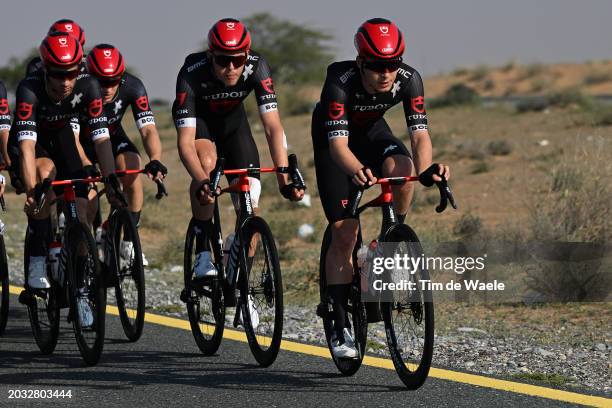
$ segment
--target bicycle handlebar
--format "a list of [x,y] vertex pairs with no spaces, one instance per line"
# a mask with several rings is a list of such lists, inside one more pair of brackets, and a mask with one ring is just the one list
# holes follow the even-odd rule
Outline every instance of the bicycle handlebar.
[[[440,192],[440,203],[436,206],[435,211],[438,213],[445,211],[449,202],[454,209],[457,209],[455,200],[446,180],[443,178],[440,182],[435,182]],[[346,209],[348,213],[351,217],[355,217],[360,211],[359,204],[363,196],[364,190],[373,186],[361,186],[350,199]],[[419,181],[418,177],[411,176],[409,177],[399,177],[379,178],[375,184],[385,185],[401,185],[410,182]]]
[[[157,186],[157,192],[155,196],[156,199],[159,200],[165,196],[168,196],[168,194],[164,184],[162,180],[154,180]],[[144,174],[146,173],[145,169],[135,169],[131,170],[119,170],[114,173],[120,177],[131,174]]]

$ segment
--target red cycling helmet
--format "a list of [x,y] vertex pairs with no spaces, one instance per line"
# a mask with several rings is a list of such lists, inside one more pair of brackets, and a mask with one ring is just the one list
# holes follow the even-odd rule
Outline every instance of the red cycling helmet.
[[73,36],[80,44],[83,48],[86,39],[84,30],[74,21],[70,19],[61,19],[52,24],[49,29],[48,34],[58,31],[59,32],[65,32]]
[[375,18],[367,21],[361,25],[354,37],[354,42],[359,56],[374,59],[393,59],[401,57],[404,51],[405,47],[403,36],[401,32],[395,24],[387,19],[379,18]]
[[125,67],[122,55],[116,47],[108,44],[97,44],[87,56],[87,65],[89,73],[100,79],[106,79],[108,80],[121,78],[125,71]]
[[65,32],[54,32],[46,36],[39,48],[40,56],[42,61],[45,66],[65,69],[80,63],[83,56],[83,51],[79,42],[72,36]]
[[224,51],[226,52],[243,51],[248,52],[250,48],[251,44],[250,34],[244,25],[238,20],[230,18],[226,18],[220,20],[212,26],[208,34],[208,45],[210,50]]

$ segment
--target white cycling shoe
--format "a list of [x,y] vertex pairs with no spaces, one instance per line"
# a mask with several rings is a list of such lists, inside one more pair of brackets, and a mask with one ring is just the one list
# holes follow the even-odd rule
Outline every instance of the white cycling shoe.
[[[259,324],[259,317],[258,312],[253,301],[253,299],[252,295],[248,295],[248,300],[249,308],[248,306],[250,317],[251,325],[253,330],[256,330]],[[243,323],[242,313],[240,316],[239,326],[240,324],[243,328],[244,326],[244,321]]]
[[[128,262],[132,259],[133,253],[134,252],[133,247],[133,242],[129,241],[121,241],[120,244],[120,255],[123,261]],[[149,263],[144,254],[144,253],[141,252],[142,258],[142,265],[147,267]]]
[[331,341],[332,347],[332,351],[333,355],[337,358],[357,358],[358,356],[354,341],[350,333],[347,328],[343,328],[344,339],[344,343],[340,344],[339,340],[337,339],[335,333],[332,337]]
[[93,315],[92,310],[87,298],[83,297],[79,297],[77,301],[78,313],[78,317],[81,328],[87,328],[93,326]]
[[29,260],[28,277],[28,284],[31,288],[36,289],[47,289],[51,287],[49,280],[47,276],[46,260],[46,256],[30,256]]
[[198,278],[212,277],[217,276],[217,271],[215,266],[212,261],[211,252],[209,251],[202,251],[197,254],[195,259],[194,268],[195,277]]

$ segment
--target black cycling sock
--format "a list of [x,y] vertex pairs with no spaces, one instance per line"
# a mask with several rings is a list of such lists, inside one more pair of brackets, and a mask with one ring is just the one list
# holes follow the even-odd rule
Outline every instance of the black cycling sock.
[[405,222],[406,216],[407,214],[405,213],[403,214],[396,214],[397,219],[400,224],[404,224]]
[[196,238],[196,246],[195,250],[197,254],[198,253],[204,251],[210,251],[210,243],[208,238],[212,233],[212,220],[210,219],[205,221],[203,220],[195,220],[194,225],[194,231]]
[[345,340],[344,337],[344,329],[346,326],[346,310],[350,288],[350,284],[340,284],[338,285],[329,285],[327,289],[332,305],[333,310],[334,328],[339,344],[343,344]]
[[[129,213],[136,227],[138,228],[139,226],[141,211],[133,212],[130,211]],[[133,241],[133,238],[131,232],[127,229],[124,233],[124,241],[129,241],[129,242]]]
[[35,219],[28,217],[28,224],[29,234],[28,247],[30,256],[47,256],[47,244],[49,240],[50,230],[50,217],[43,219]]

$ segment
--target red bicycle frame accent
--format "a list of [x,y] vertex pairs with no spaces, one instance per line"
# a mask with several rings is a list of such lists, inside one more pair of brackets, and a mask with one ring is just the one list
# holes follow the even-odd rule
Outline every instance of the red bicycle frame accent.
[[220,193],[231,193],[250,192],[250,185],[248,179],[249,173],[258,170],[259,173],[273,173],[277,172],[277,168],[262,168],[256,169],[250,168],[252,169],[235,169],[225,170],[222,172],[226,175],[239,175],[239,182],[235,184],[231,184],[227,187],[222,189]]
[[382,190],[381,194],[374,199],[370,201],[363,205],[363,207],[379,207],[385,204],[389,204],[393,202],[393,197],[392,186],[402,184],[409,182],[418,181],[418,177],[414,176],[408,177],[397,177],[381,178],[377,180],[376,184],[380,184]]

